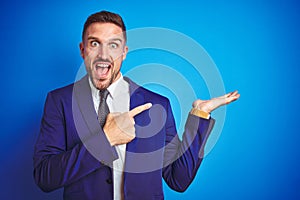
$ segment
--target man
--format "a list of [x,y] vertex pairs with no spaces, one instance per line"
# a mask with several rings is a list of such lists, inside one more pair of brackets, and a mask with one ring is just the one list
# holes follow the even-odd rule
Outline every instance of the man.
[[37,184],[42,190],[48,192],[64,186],[64,199],[76,200],[125,199],[163,199],[162,177],[172,189],[181,192],[185,191],[194,178],[202,160],[204,145],[215,121],[210,118],[210,113],[218,107],[231,102],[239,98],[239,94],[234,92],[206,101],[196,100],[186,122],[185,131],[181,142],[178,137],[170,104],[168,99],[139,86],[128,78],[122,76],[120,69],[128,51],[126,44],[126,30],[123,20],[118,14],[103,11],[91,15],[85,23],[80,46],[80,51],[86,67],[87,75],[73,84],[50,92],[47,97],[39,137],[35,145],[34,158],[34,177]]

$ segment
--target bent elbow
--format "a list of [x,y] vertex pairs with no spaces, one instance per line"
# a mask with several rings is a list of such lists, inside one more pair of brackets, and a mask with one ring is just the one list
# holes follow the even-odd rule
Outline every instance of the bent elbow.
[[173,190],[177,192],[182,193],[186,191],[191,183],[191,181],[181,181],[183,180],[177,181],[178,180],[174,180],[171,182],[167,182],[167,185]]
[[42,184],[37,184],[38,186],[43,192],[48,193],[53,191],[54,190],[56,189],[51,188],[46,185]]
[[42,175],[36,171],[39,171],[35,169],[33,174],[34,176],[34,180],[37,186],[44,192],[48,193],[54,191],[56,188],[51,185],[47,180],[43,179]]
[[182,193],[186,191],[188,187],[188,185],[187,186],[172,188],[172,189],[177,192]]

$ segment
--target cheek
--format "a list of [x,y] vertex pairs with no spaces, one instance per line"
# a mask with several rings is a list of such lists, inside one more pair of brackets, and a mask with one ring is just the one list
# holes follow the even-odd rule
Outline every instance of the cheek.
[[93,57],[97,56],[97,51],[95,49],[87,48],[86,47],[84,54],[85,52],[85,56],[89,57]]
[[118,59],[116,60],[115,61],[114,70],[119,70],[121,66],[122,62],[122,59]]
[[124,55],[122,52],[118,51],[119,52],[111,52],[110,57],[114,59],[112,60],[118,61],[118,63],[120,59],[122,62]]
[[84,60],[86,61],[84,62],[89,62],[90,63],[95,59],[96,55],[96,53],[92,51],[86,51]]

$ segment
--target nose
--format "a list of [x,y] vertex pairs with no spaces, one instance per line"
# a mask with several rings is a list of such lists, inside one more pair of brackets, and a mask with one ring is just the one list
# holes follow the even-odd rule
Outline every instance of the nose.
[[108,50],[105,45],[100,45],[98,49],[98,52],[97,57],[104,59],[108,59],[109,58],[109,54]]

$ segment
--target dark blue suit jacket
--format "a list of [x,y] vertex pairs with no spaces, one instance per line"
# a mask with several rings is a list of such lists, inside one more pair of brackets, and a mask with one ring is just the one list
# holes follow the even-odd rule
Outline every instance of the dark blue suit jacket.
[[[34,153],[34,177],[37,184],[42,190],[48,192],[64,186],[64,199],[77,200],[106,200],[113,199],[113,193],[112,162],[118,158],[115,148],[111,146],[98,122],[96,113],[94,109],[93,102],[87,76],[74,84],[50,92],[47,97],[39,136],[36,143]],[[214,123],[213,119],[205,120],[190,114],[186,123],[182,141],[179,140],[169,100],[162,96],[140,87],[129,79],[124,79],[130,83],[130,109],[146,103],[151,102],[153,106],[135,117],[136,138],[127,145],[124,178],[124,192],[125,200],[150,199],[163,199],[162,177],[171,188],[180,192],[185,191],[194,178],[202,160],[204,145]]]

